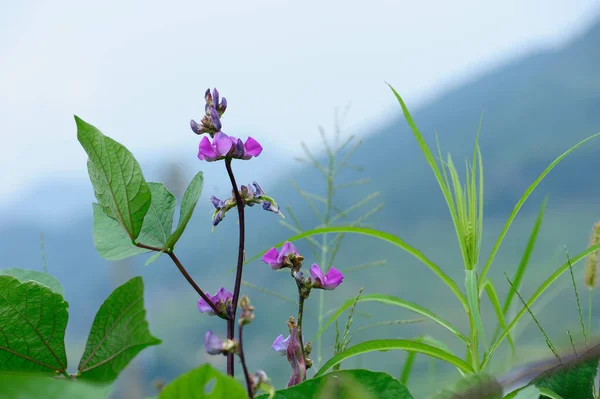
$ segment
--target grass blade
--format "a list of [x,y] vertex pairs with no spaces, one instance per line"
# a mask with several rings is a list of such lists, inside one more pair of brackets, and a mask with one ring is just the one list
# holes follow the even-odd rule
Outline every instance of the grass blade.
[[[490,279],[487,279],[483,286],[494,309],[497,317],[499,326],[501,330],[505,330],[507,326],[506,323],[505,315],[501,308],[500,301],[494,286]],[[510,334],[506,337],[510,346],[513,356],[516,355],[516,349],[511,335]]]

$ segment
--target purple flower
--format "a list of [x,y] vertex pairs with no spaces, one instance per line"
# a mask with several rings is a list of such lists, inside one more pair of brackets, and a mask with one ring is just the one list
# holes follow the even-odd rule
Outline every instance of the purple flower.
[[[231,292],[222,287],[217,292],[214,296],[211,297],[210,294],[206,293],[207,296],[215,306],[218,309],[223,313],[228,314],[232,312],[232,302],[233,296]],[[206,301],[201,297],[198,301],[198,308],[201,313],[206,313],[210,315],[215,315],[214,311]]]
[[283,335],[279,335],[275,340],[272,345],[272,349],[279,353],[282,356],[286,354],[290,338],[290,336],[284,339]]
[[281,252],[277,251],[275,247],[271,249],[264,254],[261,259],[266,264],[270,265],[273,270],[276,270],[284,267],[285,260],[291,255],[298,256],[298,252],[294,246],[291,242],[287,241],[282,246]]
[[327,290],[332,290],[342,283],[343,279],[343,276],[341,272],[333,267],[329,269],[326,275],[324,275],[320,267],[315,263],[310,267],[310,273],[314,280],[313,285],[314,288],[319,288]]
[[248,160],[261,154],[263,148],[256,140],[249,136],[245,143],[240,139],[230,136],[232,141],[232,145],[233,149],[231,154],[233,158]]
[[225,354],[226,352],[223,341],[209,330],[206,332],[204,340],[205,349],[208,354],[213,355]]
[[200,143],[199,148],[198,158],[201,160],[205,160],[211,162],[224,158],[229,152],[232,146],[231,140],[228,136],[221,132],[216,133],[212,143],[211,143],[209,138],[205,136],[202,139]]
[[303,349],[300,343],[298,328],[295,326],[291,329],[286,351],[288,361],[292,368],[292,374],[288,382],[287,387],[291,387],[301,383],[306,379],[306,363]]
[[222,126],[219,115],[217,111],[214,107],[209,107],[210,117],[211,123],[215,130],[219,131],[220,129],[221,131]]

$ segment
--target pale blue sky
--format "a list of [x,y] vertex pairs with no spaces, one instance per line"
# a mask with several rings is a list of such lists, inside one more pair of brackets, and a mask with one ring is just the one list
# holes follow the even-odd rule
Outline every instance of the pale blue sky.
[[226,132],[244,137],[249,134],[266,143],[263,157],[299,154],[299,140],[317,143],[316,125],[330,127],[334,108],[352,104],[347,126],[350,133],[368,133],[370,125],[382,123],[398,114],[398,107],[383,81],[393,83],[413,109],[447,88],[537,48],[558,45],[582,30],[600,13],[600,1],[540,1],[534,0],[470,1],[282,1],[111,1],[93,2],[55,1],[3,1],[0,7],[0,152],[0,204],[14,201],[29,187],[47,179],[85,179],[85,154],[76,141],[74,113],[129,147],[139,159],[149,160],[169,154],[194,160],[198,139],[188,128],[189,119],[202,117],[204,89],[215,86],[228,98],[230,106],[224,120]]

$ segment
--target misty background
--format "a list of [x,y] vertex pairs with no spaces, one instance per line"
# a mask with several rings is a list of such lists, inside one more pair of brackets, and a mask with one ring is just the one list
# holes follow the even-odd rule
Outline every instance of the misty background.
[[[477,2],[343,2],[176,2],[166,6],[158,2],[105,2],[101,5],[36,1],[0,5],[0,152],[0,267],[42,268],[44,263],[65,287],[70,317],[66,338],[70,369],[75,370],[97,308],[115,287],[135,275],[144,276],[150,329],[164,344],[144,350],[129,366],[118,381],[119,397],[141,397],[153,394],[155,380],[167,381],[206,361],[224,369],[224,359],[205,355],[202,340],[207,329],[224,332],[223,324],[197,312],[195,293],[165,257],[145,268],[146,255],[119,262],[104,261],[95,250],[91,236],[93,191],[85,169],[86,156],[76,139],[74,113],[128,147],[141,164],[147,181],[163,181],[178,198],[193,175],[201,169],[205,176],[204,190],[191,222],[178,247],[178,256],[201,286],[211,293],[223,285],[232,286],[237,244],[236,217],[232,213],[211,233],[211,194],[224,199],[231,192],[223,163],[199,162],[196,157],[199,138],[189,130],[189,120],[202,118],[205,88],[217,87],[230,103],[222,122],[225,133],[259,139],[265,150],[256,160],[232,163],[239,185],[256,180],[282,206],[290,206],[306,229],[319,225],[314,213],[292,187],[291,180],[306,190],[323,196],[327,186],[317,171],[293,158],[303,155],[302,140],[322,161],[326,157],[318,126],[333,138],[335,112],[349,106],[341,137],[356,136],[364,141],[350,160],[363,170],[346,169],[338,178],[339,183],[370,178],[369,184],[337,190],[335,204],[342,209],[375,192],[376,198],[338,225],[347,224],[379,204],[384,207],[366,221],[372,227],[397,235],[422,251],[460,283],[464,273],[447,206],[386,82],[400,92],[429,144],[435,146],[434,129],[458,166],[471,152],[482,112],[481,146],[485,173],[484,259],[519,197],[553,159],[582,139],[600,131],[600,3],[596,1],[483,3]],[[549,198],[546,215],[521,293],[526,299],[565,259],[565,245],[572,255],[586,248],[592,224],[600,218],[600,141],[591,141],[564,160],[535,191],[516,218],[490,271],[502,298],[509,288],[502,273],[514,273],[544,196]],[[422,264],[388,244],[368,237],[345,236],[335,266],[341,270],[384,259],[381,266],[348,272],[341,287],[325,295],[327,312],[365,288],[365,292],[395,295],[427,307],[466,330],[468,323],[459,304]],[[286,332],[285,320],[295,313],[294,286],[287,273],[276,273],[257,260],[245,268],[244,280],[289,299],[278,299],[247,285],[241,288],[257,306],[257,319],[244,333],[250,370],[263,368],[280,388],[289,378],[288,362],[269,348],[275,337]],[[429,322],[360,329],[376,322],[416,317],[409,312],[380,305],[359,304],[352,343],[378,338],[411,338],[427,333],[458,350],[461,346],[443,330]],[[554,341],[565,341],[567,327],[575,334],[579,322],[567,274],[542,299],[536,313]],[[248,208],[247,253],[250,257],[292,235],[277,216],[256,208]],[[405,353],[391,352],[365,355],[342,363],[344,368],[363,367],[400,376]],[[529,322],[518,339],[521,360],[548,356],[540,331]],[[420,357],[408,387],[417,395],[428,393],[425,382],[431,377],[430,360]],[[317,331],[316,295],[309,300],[305,326],[309,338]],[[437,381],[452,381],[456,372],[436,361]],[[334,326],[325,335],[324,361],[332,355]],[[317,261],[304,241],[296,243],[309,262]],[[483,312],[488,326],[495,325],[490,306]],[[582,283],[582,262],[575,267],[576,278]],[[504,372],[510,365],[499,361],[494,370]]]

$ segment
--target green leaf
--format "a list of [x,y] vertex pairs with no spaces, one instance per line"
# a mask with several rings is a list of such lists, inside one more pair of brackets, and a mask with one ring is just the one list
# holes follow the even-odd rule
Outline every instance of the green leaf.
[[[205,364],[193,370],[180,376],[166,386],[161,392],[157,399],[245,399],[248,397],[245,388],[237,381],[231,377],[216,370],[209,364]],[[213,379],[215,383],[212,383]]]
[[[405,385],[408,383],[408,379],[412,371],[417,352],[409,352],[405,360],[401,375],[400,382]],[[442,342],[428,335],[424,335],[414,339],[415,342],[419,342],[427,344],[431,346],[436,347],[449,353],[453,354],[448,346]],[[459,372],[462,373],[462,372],[459,368]]]
[[494,378],[486,374],[479,373],[466,376],[461,379],[450,388],[444,389],[430,397],[430,399],[453,399],[458,398],[481,399],[502,399],[503,388],[501,384]]
[[[506,319],[501,307],[499,298],[495,288],[491,280],[488,278],[484,284],[484,288],[487,293],[491,303],[495,311],[498,321],[498,331],[504,331],[507,327]],[[507,338],[512,354],[515,355],[516,351],[515,344],[510,333]]]
[[160,344],[161,340],[154,337],[150,333],[146,319],[143,298],[143,282],[141,277],[134,277],[123,285],[115,289],[102,305],[96,315],[87,342],[85,350],[78,367],[79,378],[101,383],[112,383],[132,359],[142,350],[149,346]]
[[[433,271],[452,291],[463,306],[466,311],[468,310],[468,303],[457,284],[446,274],[442,271],[440,267],[426,257],[422,252],[406,243],[400,238],[392,234],[377,230],[368,228],[351,226],[336,226],[334,227],[318,228],[302,232],[276,244],[275,247],[281,246],[286,241],[295,241],[317,235],[332,233],[353,233],[375,237],[393,244],[412,255],[423,263]],[[268,251],[267,249],[248,260],[243,264],[246,264],[258,258]]]
[[401,350],[420,353],[442,360],[457,367],[461,370],[467,373],[473,373],[472,367],[467,363],[461,359],[441,349],[422,343],[410,340],[398,339],[381,339],[377,340],[366,341],[353,346],[344,351],[337,354],[330,359],[320,368],[315,377],[320,376],[334,366],[351,357],[376,351]]
[[[171,231],[176,202],[175,198],[162,183],[152,183],[148,183],[152,197],[149,209],[145,217],[141,231],[138,237],[138,242],[158,248],[164,248]],[[95,245],[101,256],[108,260],[118,260],[147,252],[150,250],[134,246],[127,234],[122,228],[117,221],[107,216],[100,205],[94,203],[94,224],[93,228]],[[150,259],[156,258],[161,255],[156,255]]]
[[[363,370],[347,370],[329,373],[323,376],[311,379],[293,387],[281,390],[276,392],[274,399],[309,399],[316,398],[321,399],[336,398],[359,399],[412,399],[413,397],[405,386],[386,373]],[[266,399],[268,395],[261,395],[256,399]]]
[[598,357],[583,361],[577,361],[561,364],[551,369],[546,371],[534,379],[529,385],[534,385],[539,388],[546,388],[559,395],[566,398],[589,399],[594,399],[594,380],[596,376],[598,368]]
[[483,324],[481,318],[479,304],[479,294],[477,280],[477,275],[475,270],[465,270],[466,275],[465,280],[465,285],[466,289],[467,297],[471,314],[478,334],[480,334],[485,347],[487,350],[487,342],[485,336]]
[[537,387],[531,385],[514,391],[504,397],[504,399],[539,399],[541,392]]
[[186,190],[183,196],[181,205],[179,222],[177,228],[171,235],[167,241],[166,248],[173,248],[173,247],[182,235],[192,215],[203,188],[203,172],[198,172],[192,180]]
[[[583,259],[589,254],[600,249],[600,244],[589,247],[580,253],[570,259],[570,263],[566,262],[561,266],[549,277],[544,281],[527,302],[527,307],[532,308],[531,307],[540,296],[572,265],[573,266]],[[482,370],[491,359],[495,351],[510,332],[524,315],[527,311],[526,307],[523,307],[513,320],[493,343],[490,348],[481,365]]]
[[67,367],[67,361],[64,342],[64,337],[68,319],[68,304],[60,295],[49,288],[34,281],[21,282],[12,276],[0,276],[0,371],[13,372],[52,373],[63,373]]
[[59,281],[54,277],[47,273],[34,270],[18,268],[9,268],[0,270],[0,275],[7,275],[12,276],[16,278],[23,283],[27,281],[34,281],[46,286],[57,293],[63,297],[65,293],[64,289]]
[[127,233],[118,222],[107,215],[99,204],[93,202],[93,238],[96,249],[101,256],[106,259],[111,261],[124,259],[133,256],[149,252],[149,249],[140,248],[133,245],[131,240]]
[[[444,320],[432,312],[425,308],[413,303],[393,296],[381,294],[369,294],[359,297],[357,302],[363,302],[374,301],[385,304],[398,306],[412,311],[427,317],[450,331],[465,343],[469,343],[468,339],[450,323]],[[317,333],[313,339],[313,341],[325,331],[344,311],[352,306],[356,300],[356,298],[350,298],[336,311]]]
[[566,151],[554,160],[527,189],[523,195],[516,204],[493,247],[489,257],[484,267],[480,276],[482,282],[483,282],[499,248],[511,225],[517,214],[525,202],[534,190],[549,172],[568,155],[586,142],[596,137],[600,136],[600,132],[593,135],[581,141]]
[[73,381],[46,376],[34,375],[22,375],[11,373],[0,373],[0,382],[1,390],[0,397],[3,399],[38,399],[42,398],[47,399],[107,399],[112,390],[111,386],[101,386],[80,381]]
[[76,136],[89,157],[88,162],[88,170],[97,200],[106,214],[117,221],[125,229],[132,242],[140,234],[145,216],[150,206],[151,196],[149,188],[145,181],[140,167],[131,152],[118,142],[102,134],[98,129],[75,116],[78,131]]

